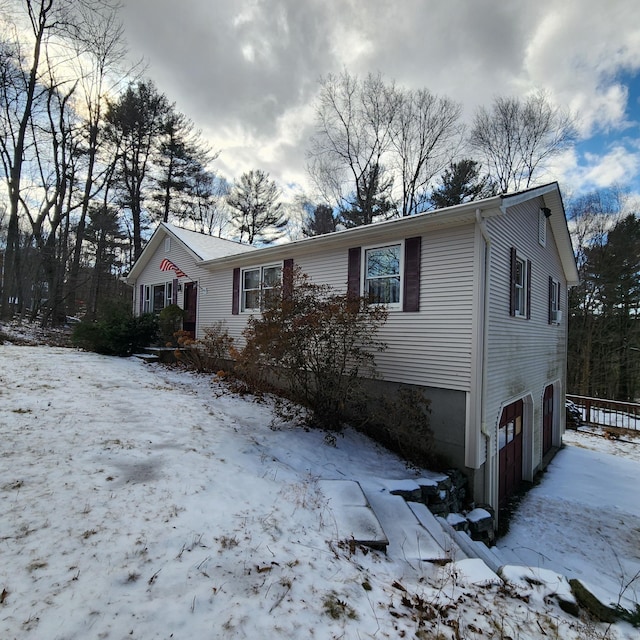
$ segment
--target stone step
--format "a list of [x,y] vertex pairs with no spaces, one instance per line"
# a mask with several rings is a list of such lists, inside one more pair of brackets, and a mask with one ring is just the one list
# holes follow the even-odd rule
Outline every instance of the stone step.
[[505,563],[501,556],[482,542],[474,540],[464,531],[458,531],[449,524],[446,519],[440,517],[438,520],[445,532],[449,534],[468,558],[479,558],[496,574]]
[[451,560],[450,549],[451,545],[436,539],[420,522],[405,500],[400,495],[393,495],[385,490],[369,491],[364,490],[371,506],[389,538],[388,555],[395,558],[418,562],[425,561],[440,563],[447,563]]
[[339,542],[345,542],[349,544],[358,544],[386,552],[389,541],[383,528],[371,507],[359,483],[351,480],[318,480],[319,488],[328,500],[328,505],[331,510],[334,520],[337,538]]
[[445,532],[439,521],[423,503],[408,502],[407,504],[419,522],[429,533],[450,558],[461,559],[466,557],[466,555],[455,542],[449,533]]

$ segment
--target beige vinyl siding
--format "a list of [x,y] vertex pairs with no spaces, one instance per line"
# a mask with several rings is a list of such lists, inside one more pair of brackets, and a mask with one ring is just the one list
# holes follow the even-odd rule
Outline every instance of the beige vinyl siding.
[[[553,235],[548,226],[545,248],[538,241],[538,209],[545,204],[541,200],[528,202],[509,209],[506,215],[488,221],[487,226],[492,239],[491,262],[491,298],[489,318],[485,419],[487,426],[496,432],[502,405],[530,394],[533,404],[531,453],[530,468],[535,471],[541,460],[542,400],[545,386],[559,379],[564,393],[565,375],[567,301],[567,287]],[[532,262],[531,303],[531,319],[510,316],[510,249],[513,245],[518,251],[519,255]],[[549,325],[548,320],[548,289],[549,275],[561,283],[563,322],[559,325]]]
[[314,282],[326,284],[333,288],[336,292],[345,293],[347,289],[348,259],[348,249],[342,247],[320,253],[306,254],[299,256],[293,256],[295,265],[304,273],[310,276]]
[[[242,312],[236,315],[232,315],[233,275],[233,270],[225,267],[210,268],[208,273],[213,295],[207,298],[207,303],[202,306],[200,320],[202,328],[218,322],[223,322],[238,345],[242,345],[242,333],[251,314]],[[298,256],[294,254],[287,256],[294,259],[294,265],[298,267],[315,282],[329,285],[337,291],[342,292],[346,291],[347,271],[347,251],[343,249],[335,249],[318,253],[308,253]],[[263,265],[263,263],[252,261],[250,254],[241,268],[246,268]],[[277,261],[264,263],[264,264],[277,264],[281,261]]]
[[389,345],[387,350],[376,356],[380,372],[386,380],[465,391],[471,388],[471,371],[472,339],[474,322],[473,297],[475,254],[475,231],[474,224],[431,231],[422,237],[421,256],[420,311],[415,313],[398,311],[390,312],[387,322],[381,333],[382,339]]
[[[474,225],[433,230],[422,237],[420,312],[392,311],[379,337],[389,346],[386,351],[377,355],[378,374],[385,380],[457,390],[469,391],[471,381],[471,357],[474,316],[472,307],[474,279],[475,247]],[[211,295],[200,298],[200,326],[204,327],[223,320],[234,339],[239,342],[249,314],[231,315],[233,270],[226,268],[211,268],[207,283]],[[337,291],[346,292],[348,269],[348,246],[344,245],[319,252],[292,252],[287,256],[294,259],[294,264],[314,282],[328,284]],[[384,243],[402,242],[404,237],[386,237]],[[256,266],[249,255],[244,266]]]
[[[210,272],[196,265],[193,257],[180,242],[172,237],[169,252],[165,251],[164,239],[160,244],[147,263],[137,279],[134,289],[134,312],[139,314],[140,304],[140,285],[155,285],[172,281],[177,278],[175,271],[160,271],[160,262],[165,258],[170,260],[186,274],[189,278],[179,277],[178,281],[182,286],[182,290],[177,292],[177,302],[179,306],[183,307],[184,284],[194,280],[198,285],[198,303],[197,314],[200,315],[203,304],[207,303],[208,294],[204,293],[205,289],[209,290],[208,284],[211,278]],[[195,337],[200,337],[199,332]]]
[[233,275],[233,270],[225,269],[208,270],[208,287],[209,294],[201,302],[200,326],[203,328],[212,326],[220,322],[224,323],[229,333],[238,342],[250,314],[242,313],[238,315],[232,315]]

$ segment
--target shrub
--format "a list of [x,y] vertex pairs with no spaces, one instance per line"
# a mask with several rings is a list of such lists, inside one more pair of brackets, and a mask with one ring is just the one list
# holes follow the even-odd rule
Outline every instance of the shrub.
[[171,304],[161,310],[158,316],[158,322],[160,338],[164,346],[177,346],[175,334],[181,330],[183,320],[186,312],[176,304]]
[[158,323],[156,317],[152,314],[144,314],[140,316],[133,316],[129,310],[125,310],[121,307],[114,306],[107,309],[102,318],[94,322],[84,321],[75,325],[72,337],[73,344],[84,349],[107,355],[127,356],[151,344],[156,338],[158,331]]
[[211,326],[204,328],[204,338],[195,341],[187,332],[179,331],[175,333],[179,349],[176,350],[176,359],[189,367],[201,372],[216,372],[224,368],[229,359],[233,341],[227,330],[224,322],[218,322]]
[[336,293],[328,286],[315,284],[298,269],[294,274],[294,284],[285,294],[271,297],[272,303],[261,315],[251,317],[244,333],[246,345],[237,355],[239,371],[255,383],[264,382],[265,369],[287,391],[291,399],[308,409],[312,426],[333,430],[339,430],[347,418],[349,408],[356,403],[362,391],[360,381],[361,377],[375,377],[375,365],[374,352],[383,350],[386,346],[376,338],[379,329],[388,314],[384,307],[367,304],[369,300]]

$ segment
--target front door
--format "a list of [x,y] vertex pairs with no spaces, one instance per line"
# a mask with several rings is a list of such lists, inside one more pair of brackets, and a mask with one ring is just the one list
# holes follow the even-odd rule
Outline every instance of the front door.
[[500,468],[499,491],[499,504],[500,508],[507,506],[508,500],[518,489],[522,481],[523,452],[523,401],[519,400],[503,408],[499,429],[499,462]]
[[196,329],[197,299],[197,287],[196,283],[186,283],[184,289],[184,308],[185,314],[183,322],[183,330],[188,333],[192,339],[195,339]]
[[553,414],[554,400],[553,385],[548,385],[545,389],[543,400],[543,456],[548,452],[549,452],[552,446],[553,426]]

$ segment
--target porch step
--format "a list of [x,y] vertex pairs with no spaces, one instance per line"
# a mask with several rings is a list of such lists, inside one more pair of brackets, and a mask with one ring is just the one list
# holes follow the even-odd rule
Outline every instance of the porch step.
[[144,361],[148,363],[156,362],[160,361],[160,357],[156,354],[150,353],[137,353],[132,355],[134,357]]

